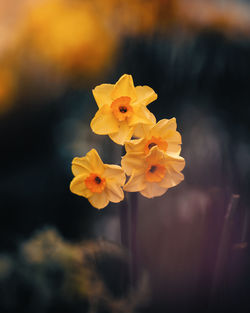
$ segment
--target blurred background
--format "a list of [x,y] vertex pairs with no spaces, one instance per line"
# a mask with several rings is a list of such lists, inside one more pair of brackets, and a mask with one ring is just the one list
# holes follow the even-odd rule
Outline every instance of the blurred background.
[[[215,0],[35,0],[0,0],[0,136],[1,140],[0,187],[1,202],[0,219],[0,312],[50,313],[165,312],[249,312],[250,274],[249,232],[250,206],[250,92],[250,1]],[[183,139],[182,155],[186,160],[185,181],[159,198],[149,200],[139,196],[138,254],[137,259],[140,275],[137,286],[131,289],[128,282],[128,253],[120,247],[119,204],[112,204],[100,211],[93,208],[87,200],[70,193],[69,184],[72,178],[71,161],[76,156],[82,156],[95,147],[106,163],[120,164],[121,149],[106,137],[92,134],[89,124],[97,109],[91,90],[100,83],[115,83],[123,73],[132,74],[135,85],[148,85],[156,91],[159,98],[148,106],[158,119],[175,117]]]

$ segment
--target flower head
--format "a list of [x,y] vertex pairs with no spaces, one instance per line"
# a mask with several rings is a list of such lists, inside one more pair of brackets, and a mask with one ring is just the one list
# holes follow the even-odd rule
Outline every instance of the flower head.
[[145,107],[157,98],[157,94],[153,90],[153,89],[147,86],[140,86],[134,87],[133,79],[131,75],[124,74],[118,81],[116,84],[103,84],[98,86],[93,90],[93,94],[99,108],[95,116],[91,122],[91,128],[96,134],[107,135],[116,143],[123,145],[125,141],[130,140],[136,128],[140,125],[154,125],[156,122],[154,115]]
[[130,154],[129,158],[123,159],[122,164],[127,174],[132,174],[128,182],[124,185],[124,190],[131,192],[139,191],[144,197],[151,198],[162,195],[168,190],[166,189],[176,186],[185,178],[181,172],[185,165],[185,160],[178,155],[169,155],[165,153],[156,146],[153,146],[148,155],[143,156],[136,154]]
[[114,202],[119,202],[123,200],[124,194],[121,186],[123,186],[125,182],[125,175],[123,170],[120,166],[104,164],[100,158],[96,150],[93,149],[87,153],[86,156],[79,158],[77,157],[73,159],[72,164],[72,171],[75,176],[71,182],[70,187],[71,192],[83,197],[87,198],[90,203],[97,209],[101,209],[108,205],[109,201]]
[[181,150],[181,144],[182,142],[180,133],[175,130],[177,126],[175,117],[170,119],[162,119],[156,124],[149,127],[144,127],[143,134],[141,134],[145,137],[138,139],[129,141],[125,143],[125,147],[127,154],[123,157],[122,162],[122,166],[125,170],[128,175],[131,175],[135,160],[143,158],[150,153],[151,149],[157,145],[158,149],[170,155],[179,155]]

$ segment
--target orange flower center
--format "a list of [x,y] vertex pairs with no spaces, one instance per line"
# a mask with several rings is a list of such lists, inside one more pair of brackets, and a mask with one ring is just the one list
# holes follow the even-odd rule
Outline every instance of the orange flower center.
[[166,168],[163,166],[159,164],[150,164],[147,169],[145,175],[146,181],[151,182],[160,182],[164,177],[166,173]]
[[155,146],[158,146],[159,149],[165,152],[166,152],[166,151],[168,147],[168,143],[166,141],[159,137],[157,137],[151,136],[153,137],[149,140],[147,142],[144,148],[145,155],[146,154],[148,154],[151,148]]
[[131,102],[131,98],[127,96],[123,96],[114,100],[111,105],[111,109],[114,115],[117,119],[117,120],[121,122],[130,117],[133,113],[133,108],[128,104]]
[[85,179],[85,184],[86,186],[91,192],[96,193],[101,193],[104,189],[106,185],[106,181],[105,178],[101,178],[99,175],[92,173]]

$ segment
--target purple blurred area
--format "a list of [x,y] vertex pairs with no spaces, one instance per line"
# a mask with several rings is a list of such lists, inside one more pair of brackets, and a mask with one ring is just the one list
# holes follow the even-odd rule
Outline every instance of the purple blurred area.
[[[0,140],[1,144],[0,181],[1,211],[0,217],[0,311],[4,313],[25,312],[52,313],[81,312],[121,312],[131,298],[120,306],[105,305],[106,298],[92,303],[91,310],[73,297],[67,300],[67,310],[63,311],[61,291],[56,294],[53,287],[48,295],[42,282],[44,278],[30,279],[38,270],[27,265],[20,255],[20,247],[40,230],[51,225],[70,246],[85,240],[105,239],[120,245],[119,204],[111,204],[99,212],[85,200],[69,192],[69,184],[72,178],[71,161],[75,156],[84,156],[92,147],[97,150],[105,163],[120,164],[121,147],[116,145],[106,136],[92,134],[89,124],[97,109],[91,90],[100,83],[115,83],[122,74],[127,73],[133,76],[135,85],[148,85],[156,91],[159,98],[148,106],[157,119],[176,117],[178,129],[182,136],[182,156],[186,159],[185,181],[161,197],[150,200],[139,196],[139,208],[137,241],[139,270],[147,272],[149,282],[135,292],[135,298],[143,293],[142,304],[129,307],[130,312],[183,312],[226,312],[249,313],[250,271],[249,234],[250,184],[250,96],[249,92],[250,70],[249,1],[230,1],[230,5],[222,1],[190,1],[193,15],[189,16],[186,1],[160,0],[154,1],[128,1],[122,5],[115,0],[104,2],[100,1],[60,0],[54,1],[28,0],[18,4],[11,1],[0,0],[0,84]],[[113,278],[112,266],[102,267],[108,281]],[[6,285],[13,301],[4,301]],[[15,268],[9,280],[8,268]],[[25,296],[19,291],[28,285]],[[110,298],[115,299],[113,287]],[[55,286],[49,281],[48,286]]]

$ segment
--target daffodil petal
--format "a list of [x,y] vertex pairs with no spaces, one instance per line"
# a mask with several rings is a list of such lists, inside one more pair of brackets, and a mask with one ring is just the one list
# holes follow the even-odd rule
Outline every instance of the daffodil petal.
[[103,193],[95,193],[91,196],[88,199],[92,206],[98,209],[101,209],[107,206],[109,202],[108,197],[106,191],[101,192]]
[[181,145],[182,141],[180,133],[174,130],[171,130],[171,129],[167,131],[166,132],[162,137],[166,137],[165,138],[168,144],[167,151],[168,154],[171,153],[179,155],[181,151]]
[[109,106],[107,105],[103,105],[97,112],[92,120],[90,125],[93,132],[100,135],[105,135],[110,133],[114,133],[118,132],[119,129],[118,122],[114,116]]
[[136,100],[136,104],[142,104],[146,106],[150,103],[157,99],[157,95],[151,87],[147,86],[139,86],[135,87],[135,89],[137,98]]
[[181,145],[174,143],[168,142],[167,153],[171,153],[172,155],[172,153],[178,155],[180,154],[181,150]]
[[125,148],[127,153],[132,152],[132,153],[137,152],[142,152],[144,150],[145,144],[146,142],[144,138],[140,138],[140,139],[131,140],[127,142],[125,142]]
[[105,164],[104,176],[107,181],[111,181],[116,183],[117,184],[121,186],[123,186],[126,180],[126,177],[124,171],[120,166],[116,165],[111,165]]
[[95,149],[91,149],[86,155],[86,159],[90,165],[92,173],[102,174],[103,173],[105,168],[103,163],[99,155]]
[[167,189],[162,187],[157,183],[153,183],[155,182],[149,183],[149,181],[146,185],[146,188],[145,188],[141,191],[140,192],[144,197],[149,198],[157,197],[163,195],[167,190]]
[[91,172],[91,166],[88,160],[84,157],[78,158],[80,157],[75,157],[72,162],[72,166],[71,167],[73,175],[76,176],[80,174],[89,173]]
[[[160,138],[168,143],[167,144],[167,153],[173,153],[177,155],[179,155],[181,151],[181,146],[180,146],[182,142],[180,133],[176,131],[176,120],[177,119],[173,118],[169,120],[165,119],[158,122],[157,124],[153,125],[148,125],[142,124],[136,125],[134,133],[134,136],[147,138],[149,139],[153,137]],[[133,148],[137,151],[139,151],[139,145],[137,150],[135,145]],[[144,150],[144,147],[140,146],[140,149]]]
[[104,105],[110,105],[112,102],[111,94],[113,90],[114,86],[113,84],[102,84],[98,86],[96,86],[93,90],[92,89],[93,95],[98,106],[100,108]]
[[153,127],[156,122],[155,116],[154,116],[152,112],[151,115],[151,120],[152,124],[148,125],[150,124],[139,124],[135,126],[134,134],[133,135],[138,138],[142,138],[147,137],[149,133],[151,128]]
[[146,185],[144,174],[141,174],[137,175],[137,173],[132,173],[131,177],[130,178],[126,184],[125,184],[123,189],[126,191],[131,192],[135,192],[140,191],[144,189],[145,189]]
[[88,175],[93,172],[101,174],[104,170],[104,165],[97,152],[95,149],[91,149],[86,155],[86,156],[79,158],[80,157],[75,157],[72,162],[72,171],[75,177],[76,176],[82,174],[86,174]]
[[117,203],[123,200],[124,198],[124,193],[121,187],[115,183],[107,181],[107,186],[106,191],[109,201],[116,203]]
[[145,167],[145,161],[144,163],[145,158],[145,154],[142,152],[140,153],[128,153],[124,156],[122,157],[121,164],[126,174],[130,176],[134,170],[138,171],[139,172],[143,172]]
[[177,126],[176,122],[176,118],[172,118],[170,119],[163,119],[159,121],[158,122],[151,130],[150,135],[153,136],[157,136],[161,135],[161,137],[165,137],[165,135],[167,135],[170,129],[171,130],[176,131]]
[[180,172],[178,172],[172,169],[167,169],[167,172],[165,176],[161,182],[160,181],[159,185],[164,188],[169,188],[173,187],[177,185],[182,181],[184,180],[184,175]]
[[127,96],[131,98],[131,101],[134,101],[136,98],[136,93],[134,85],[132,76],[127,74],[123,74],[125,75],[122,75],[115,85],[112,92],[111,96],[113,100],[123,96]]
[[94,194],[87,188],[85,184],[85,180],[87,177],[86,173],[81,175],[77,175],[79,176],[74,177],[70,184],[70,188],[71,192],[80,196],[82,196],[86,198],[88,198]]
[[173,154],[168,153],[166,156],[167,160],[167,163],[171,165],[169,166],[172,167],[175,171],[180,172],[178,171],[182,171],[185,166],[185,159],[183,157]]
[[[172,143],[181,144],[182,142],[181,136],[179,132],[178,131],[170,130],[169,130],[166,135],[167,137],[167,139],[168,143]],[[164,137],[163,135],[162,137]]]
[[132,135],[134,130],[133,127],[129,127],[125,120],[124,122],[120,122],[119,126],[119,130],[117,132],[109,134],[109,137],[116,143],[122,145],[124,145],[125,141],[127,141],[131,139]]
[[156,121],[156,120],[154,116],[146,107],[141,105],[142,106],[139,106],[133,107],[134,112],[130,119],[129,120],[129,126],[133,126],[137,125],[141,123],[143,124],[154,125]]

